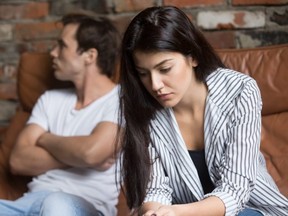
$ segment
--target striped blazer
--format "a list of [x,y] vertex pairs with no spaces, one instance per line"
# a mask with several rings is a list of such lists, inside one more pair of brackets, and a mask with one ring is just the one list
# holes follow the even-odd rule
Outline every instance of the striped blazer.
[[205,158],[210,176],[216,188],[210,193],[204,195],[197,171],[190,157],[178,126],[172,109],[164,109],[158,112],[150,124],[151,136],[151,143],[149,147],[150,158],[153,162],[151,176],[144,202],[154,201],[168,205],[194,202],[210,196],[217,196],[224,202],[226,210],[226,216],[237,215],[240,210],[246,207],[257,209],[265,215],[282,216],[288,216],[288,200],[279,191],[272,178],[267,171],[264,157],[260,152],[261,114],[262,104],[260,92],[255,81],[250,77],[241,73],[227,69],[220,68],[207,77],[206,81],[208,89],[208,95],[206,99],[204,126]]

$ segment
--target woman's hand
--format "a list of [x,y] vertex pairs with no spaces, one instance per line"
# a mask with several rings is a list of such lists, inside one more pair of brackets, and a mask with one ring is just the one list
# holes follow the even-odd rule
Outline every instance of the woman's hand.
[[175,215],[180,216],[180,215],[175,213],[177,213],[177,205],[162,205],[156,210],[149,210],[142,215],[143,216],[177,216]]
[[215,196],[211,196],[199,201],[191,203],[184,204],[164,205],[154,202],[144,204],[142,210],[142,215],[140,214],[142,216],[197,216],[199,215],[204,216],[224,216],[225,214],[225,206],[221,199]]

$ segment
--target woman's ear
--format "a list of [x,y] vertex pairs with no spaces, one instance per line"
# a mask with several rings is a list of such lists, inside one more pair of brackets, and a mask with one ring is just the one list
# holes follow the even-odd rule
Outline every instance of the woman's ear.
[[98,52],[97,49],[93,48],[88,49],[86,52],[85,50],[86,59],[85,57],[85,62],[86,64],[90,64],[92,63],[96,65],[97,60],[98,56]]
[[198,61],[194,58],[192,56],[188,56],[188,61],[191,67],[193,67],[193,68],[198,66]]
[[197,67],[198,65],[198,61],[194,59],[192,61],[192,65],[193,67]]

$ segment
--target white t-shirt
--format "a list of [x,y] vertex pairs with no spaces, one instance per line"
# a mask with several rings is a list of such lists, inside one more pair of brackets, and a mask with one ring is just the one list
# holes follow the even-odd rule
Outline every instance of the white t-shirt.
[[[118,93],[119,85],[108,93],[81,110],[74,110],[77,98],[74,89],[50,90],[45,92],[38,100],[34,107],[30,118],[26,124],[34,123],[40,126],[46,130],[54,134],[64,136],[89,135],[98,123],[105,121],[117,123],[119,103],[119,98]],[[119,191],[116,186],[115,175],[115,165],[105,171],[98,171],[91,168],[79,168],[57,169],[51,170],[34,178],[28,185],[29,191],[33,192],[42,190],[61,191],[73,194],[82,197],[90,202],[105,215],[111,216],[116,215],[116,205],[118,201]]]

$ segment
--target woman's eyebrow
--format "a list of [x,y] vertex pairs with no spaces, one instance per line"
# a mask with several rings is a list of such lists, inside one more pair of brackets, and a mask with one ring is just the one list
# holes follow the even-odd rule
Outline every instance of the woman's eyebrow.
[[171,59],[166,59],[162,61],[155,65],[153,68],[156,68],[167,62],[173,60]]
[[[171,59],[166,59],[158,63],[153,67],[154,69],[169,61],[173,60]],[[136,70],[137,69],[141,69],[144,70],[146,69],[139,66],[135,65]]]

